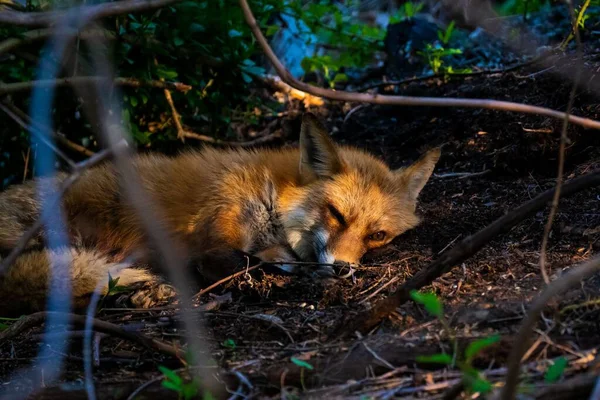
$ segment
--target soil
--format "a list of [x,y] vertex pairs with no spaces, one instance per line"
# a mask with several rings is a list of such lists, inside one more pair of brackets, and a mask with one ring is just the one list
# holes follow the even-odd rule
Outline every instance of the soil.
[[[329,104],[314,110],[325,120],[337,141],[362,147],[379,155],[393,167],[405,166],[430,147],[443,145],[443,154],[434,175],[421,194],[418,210],[423,220],[420,226],[396,239],[391,245],[367,256],[351,277],[328,283],[301,278],[277,276],[257,270],[223,284],[201,298],[201,305],[229,292],[232,299],[205,313],[206,334],[200,338],[218,365],[209,370],[225,382],[232,396],[242,397],[383,398],[399,397],[441,398],[460,381],[460,370],[416,361],[419,356],[453,351],[441,324],[415,303],[406,303],[370,333],[342,338],[330,336],[340,322],[382,299],[456,243],[555,184],[559,139],[563,121],[536,116],[474,109],[393,107]],[[477,339],[500,333],[502,340],[477,356],[474,365],[499,388],[504,380],[507,358],[528,305],[544,286],[539,267],[541,240],[549,209],[525,220],[424,289],[434,291],[443,301],[446,319],[455,332],[460,349]],[[599,370],[594,357],[599,345],[600,277],[596,275],[551,303],[540,322],[523,363],[534,398],[548,398],[548,393],[560,398],[561,387],[545,393],[544,373],[554,358],[565,355],[570,361],[562,380],[582,373],[584,384],[577,387],[578,398],[588,398],[594,383],[584,375]],[[396,94],[499,99],[538,105],[564,111],[573,84],[563,75],[572,69],[572,52],[552,68],[538,62],[510,72],[451,79],[430,79],[392,89]],[[137,398],[162,396],[176,398],[176,393],[161,387],[159,365],[178,370],[182,361],[154,352],[132,342],[107,335],[100,340],[98,362],[92,373],[100,399],[126,399],[140,386],[155,379]],[[550,275],[554,280],[598,251],[600,235],[600,199],[598,187],[561,200],[549,241],[547,256]],[[36,370],[35,378],[22,379],[18,372],[31,364],[38,351],[43,327],[35,327],[0,345],[0,381],[5,389],[17,392],[43,380],[43,371]],[[177,310],[103,310],[96,317],[124,326],[133,324],[141,334],[170,343],[185,343],[184,329]],[[564,178],[569,179],[597,170],[600,164],[599,133],[569,124]],[[52,385],[41,392],[38,398],[85,398],[81,339],[71,339],[65,352],[66,362],[60,381],[71,386]],[[595,75],[583,84],[575,99],[573,114],[600,120],[600,97],[592,90],[599,82]],[[599,49],[589,44],[585,50],[587,71],[600,70]],[[302,104],[290,104],[290,115]]]

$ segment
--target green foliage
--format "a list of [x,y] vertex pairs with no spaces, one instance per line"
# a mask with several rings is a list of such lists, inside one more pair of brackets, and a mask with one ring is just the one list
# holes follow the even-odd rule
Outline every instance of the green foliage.
[[466,362],[470,364],[477,355],[482,351],[487,348],[500,341],[500,335],[497,334],[490,337],[477,340],[469,344],[465,352],[465,358]]
[[[472,366],[473,359],[484,350],[500,340],[500,335],[494,335],[490,337],[477,340],[469,344],[465,350],[464,355],[456,363],[463,375],[463,382],[467,390],[473,393],[489,393],[492,389],[492,385],[485,377],[482,373]],[[417,303],[423,305],[430,314],[438,318],[454,345],[454,357],[445,353],[417,357],[416,361],[423,363],[433,363],[445,365],[452,367],[457,356],[457,344],[454,332],[450,327],[445,318],[443,312],[443,305],[440,299],[433,293],[423,293],[413,290],[410,293],[412,299]]]
[[230,338],[223,341],[222,346],[229,349],[235,349],[237,346],[234,340]]
[[[364,67],[372,62],[374,53],[382,49],[382,41],[385,36],[385,31],[354,20],[350,14],[342,10],[338,2],[326,0],[304,4],[298,0],[283,1],[283,13],[289,15],[305,24],[308,29],[307,34],[316,36],[318,46],[326,50],[327,55],[316,55],[304,58],[301,64],[305,72],[317,72],[333,87],[338,83],[345,82],[347,78],[346,74],[341,73],[344,69]],[[273,33],[277,28],[269,27],[266,33]]]
[[294,357],[290,357],[292,358],[290,360],[296,365],[302,368],[305,368],[309,370],[313,370],[314,368],[312,365],[307,362]]
[[455,22],[453,19],[448,25],[445,30],[439,30],[438,33],[438,37],[440,41],[443,45],[448,45],[448,44],[454,32],[455,26]]
[[443,307],[442,303],[437,296],[433,293],[423,293],[413,290],[410,293],[412,299],[416,302],[424,306],[427,311],[432,315],[439,318],[443,318]]
[[568,360],[564,357],[560,357],[555,360],[553,364],[548,368],[544,376],[544,380],[548,383],[554,383],[558,381],[562,376],[568,364]]
[[439,45],[427,44],[424,50],[417,52],[430,67],[434,74],[441,74],[450,75],[456,73],[467,73],[471,72],[470,69],[466,69],[454,70],[452,66],[446,66],[443,58],[455,55],[461,55],[463,50],[454,48],[445,48]]
[[[195,381],[187,382],[180,376],[178,372],[170,369],[164,366],[158,366],[160,372],[164,375],[164,379],[162,382],[162,386],[167,389],[174,391],[178,394],[179,399],[190,400],[194,398],[198,398],[200,391],[200,385]],[[213,400],[214,398],[211,393],[205,391],[202,395],[202,400]]]
[[[590,17],[589,13],[585,13],[592,2],[591,0],[585,0],[585,2],[580,6],[578,10],[576,10],[577,13],[574,24],[572,24],[572,29],[568,36],[560,46],[564,49],[568,44],[571,41],[575,38],[575,29],[581,30],[585,30],[585,24],[586,20]],[[600,3],[600,2],[596,1],[596,3]]]
[[124,286],[118,285],[118,283],[120,279],[120,277],[115,278],[113,279],[109,272],[108,276],[109,280],[108,285],[107,296],[129,291],[128,290],[128,288]]
[[413,18],[423,9],[425,3],[419,2],[414,2],[408,1],[404,3],[390,19],[389,23],[396,23],[405,20]]
[[445,353],[441,353],[437,354],[424,356],[418,356],[416,357],[416,361],[422,363],[430,363],[447,365],[451,365],[453,360],[451,356]]

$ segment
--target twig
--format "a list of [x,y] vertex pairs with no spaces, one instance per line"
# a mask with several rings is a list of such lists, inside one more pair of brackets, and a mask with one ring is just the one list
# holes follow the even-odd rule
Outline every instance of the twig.
[[[371,310],[365,311],[359,316],[348,317],[345,322],[337,330],[336,335],[350,334],[357,330],[365,332],[371,329],[393,312],[396,308],[410,299],[410,291],[426,286],[458,264],[474,254],[499,234],[508,230],[536,211],[546,206],[553,196],[554,188],[544,192],[510,212],[476,233],[466,238],[444,253],[436,260],[427,267],[421,270],[388,297],[375,304]],[[600,170],[574,179],[563,185],[563,198],[588,188],[600,185]]]
[[561,133],[559,151],[558,169],[556,183],[555,191],[548,219],[544,229],[539,262],[540,271],[546,285],[550,282],[546,267],[546,252],[549,239],[549,235],[558,209],[560,195],[564,174],[565,152],[567,137],[567,132],[569,121],[568,116],[572,109],[578,85],[581,77],[583,58],[583,52],[578,24],[579,22],[574,14],[572,2],[568,2],[569,9],[577,44],[577,66],[573,85],[570,94]]
[[287,329],[282,325],[270,319],[263,318],[253,315],[238,314],[230,312],[211,312],[213,311],[205,313],[208,315],[218,316],[233,317],[238,317],[255,320],[261,321],[272,324],[272,325],[277,327],[281,329],[287,336],[290,340],[291,343],[295,343],[294,339]]
[[101,18],[137,12],[147,11],[172,5],[183,0],[126,0],[122,1],[86,6],[72,7],[66,11],[34,12],[4,11],[0,12],[0,24],[35,27],[49,26],[58,22],[70,13],[77,15],[82,19],[86,19],[90,21]]
[[[39,80],[23,82],[9,83],[4,83],[0,84],[0,95],[8,94],[31,90],[35,87],[45,88],[48,87],[58,87],[71,86],[85,84],[91,84],[106,83],[106,78],[95,76],[77,76],[75,77],[62,78],[47,80]],[[154,80],[145,80],[129,77],[117,77],[111,83],[118,86],[125,86],[138,88],[143,87],[147,87],[159,89],[166,89],[184,92],[189,91],[192,87],[186,84],[178,82],[165,82]],[[105,3],[108,4],[116,4],[114,3]]]
[[193,299],[198,299],[204,294],[208,292],[218,286],[248,272],[252,271],[263,265],[263,264],[259,264],[237,272],[216,282],[201,290],[193,296]]
[[[484,99],[447,98],[401,96],[390,96],[352,92],[338,91],[317,87],[300,81],[293,77],[275,54],[264,36],[246,0],[240,0],[240,5],[243,11],[246,21],[265,54],[282,80],[294,88],[316,96],[338,101],[351,102],[360,102],[384,105],[419,106],[479,108],[542,115],[554,118],[562,119],[566,117],[565,113],[547,108],[504,101]],[[589,128],[600,129],[600,121],[569,115],[568,119],[574,123]]]
[[[505,386],[504,386],[501,397],[504,400],[514,400],[519,376],[521,359],[528,345],[532,331],[537,321],[547,302],[553,297],[562,293],[572,287],[578,285],[581,281],[590,277],[600,270],[600,257],[597,257],[577,267],[575,267],[562,277],[550,283],[538,297],[533,302],[528,312],[518,333],[508,360],[508,368]],[[566,189],[566,184],[563,189]]]
[[[111,335],[132,341],[152,350],[155,350],[170,356],[179,357],[183,356],[182,352],[169,344],[148,337],[140,333],[128,331],[112,323],[93,318],[92,325],[93,330]],[[49,312],[38,312],[24,317],[10,326],[10,327],[0,333],[0,344],[16,336],[25,330],[38,325],[45,321],[49,315],[57,313]],[[74,314],[65,314],[69,319],[69,324],[85,327],[86,316]]]
[[469,172],[457,172],[442,174],[433,174],[433,177],[441,179],[446,178],[453,178],[458,177],[456,178],[463,179],[478,176],[484,175],[492,171],[488,169],[483,171],[471,173]]
[[[71,174],[62,183],[59,190],[59,194],[56,198],[56,201],[60,201],[69,188],[80,178],[82,172],[100,163],[112,155],[112,151],[109,149],[105,149],[105,150],[98,152],[88,159],[76,164],[74,169]],[[8,256],[0,262],[0,277],[4,272],[16,259],[26,247],[29,241],[39,232],[43,225],[42,219],[38,218],[34,224],[29,229],[19,240]],[[126,142],[122,141],[119,147],[123,147],[127,146]],[[58,204],[48,204],[49,208],[54,208]]]

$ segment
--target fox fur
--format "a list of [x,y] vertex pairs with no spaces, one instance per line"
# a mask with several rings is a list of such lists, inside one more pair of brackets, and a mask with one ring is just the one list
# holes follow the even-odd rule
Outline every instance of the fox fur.
[[[440,155],[439,148],[429,151],[410,167],[391,171],[382,161],[359,149],[336,145],[316,117],[308,113],[303,116],[299,147],[274,150],[218,149],[208,148],[171,157],[159,155],[137,155],[132,163],[147,194],[161,210],[161,223],[186,255],[191,269],[209,280],[217,280],[246,265],[245,254],[264,261],[282,262],[281,269],[292,273],[297,272],[293,261],[313,261],[325,264],[341,262],[357,263],[368,250],[382,246],[420,222],[415,210],[419,194],[431,175]],[[154,266],[152,253],[136,212],[125,196],[114,166],[107,163],[85,171],[64,195],[63,202],[72,247],[51,250],[44,247],[43,233],[33,239],[26,249],[0,278],[0,310],[21,313],[44,309],[51,272],[50,261],[70,260],[73,299],[76,308],[84,307],[97,286],[106,294],[109,272],[122,286],[141,285],[138,293],[130,299],[135,306],[146,307],[171,298],[174,293]],[[53,178],[40,179],[12,187],[0,194],[0,254],[6,255],[40,215],[40,196],[52,181],[62,181],[66,176],[60,174]],[[148,255],[141,262],[127,263],[127,257],[137,252]],[[331,266],[321,266],[316,272],[331,273]]]

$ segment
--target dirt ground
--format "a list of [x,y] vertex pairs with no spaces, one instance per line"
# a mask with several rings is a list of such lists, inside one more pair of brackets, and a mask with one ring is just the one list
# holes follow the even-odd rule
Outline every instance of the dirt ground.
[[[203,295],[200,303],[218,302],[218,306],[202,314],[208,331],[201,339],[218,365],[205,370],[227,383],[231,398],[445,398],[460,381],[460,370],[416,362],[417,356],[452,351],[441,324],[415,303],[406,303],[370,333],[342,338],[330,336],[340,322],[382,299],[452,246],[538,194],[554,186],[561,121],[544,117],[471,109],[391,107],[328,104],[315,110],[324,118],[337,141],[365,148],[383,157],[393,168],[408,164],[427,148],[443,144],[443,155],[432,178],[421,195],[419,212],[423,219],[420,226],[396,239],[391,246],[369,255],[353,275],[328,285],[306,279],[270,275],[259,271],[232,280]],[[455,329],[460,346],[498,332],[503,340],[480,355],[474,363],[498,389],[505,379],[507,357],[530,301],[543,286],[539,268],[540,242],[549,211],[543,210],[485,246],[480,252],[438,279],[429,287],[443,299],[447,321]],[[595,353],[599,346],[600,276],[583,282],[549,306],[539,324],[523,363],[532,398],[562,398],[561,386],[549,389],[542,377],[553,359],[563,354],[569,361],[563,381],[580,374],[583,384],[570,386],[564,398],[588,398],[594,383],[587,375],[599,371]],[[534,104],[564,111],[572,85],[562,76],[572,66],[565,60],[550,70],[539,62],[510,72],[453,79],[421,81],[392,90],[399,94],[488,98]],[[136,398],[177,397],[174,392],[161,388],[159,365],[178,370],[182,362],[129,341],[108,335],[100,340],[93,376],[100,399],[127,399],[136,389],[149,382]],[[553,279],[597,252],[600,235],[600,198],[598,188],[581,192],[561,201],[548,246],[548,265]],[[178,310],[103,310],[98,317],[168,343],[185,343]],[[0,390],[18,391],[30,385],[14,372],[28,366],[37,353],[43,327],[33,327],[0,345]],[[597,169],[600,164],[600,136],[594,131],[570,125],[564,178],[571,179]],[[37,398],[85,398],[81,338],[71,339],[61,380],[69,385],[47,387]],[[573,114],[600,119],[600,97],[591,90],[599,81],[594,74],[577,94]],[[586,48],[586,68],[594,73],[600,69],[598,48]],[[297,358],[313,367],[300,367]]]

